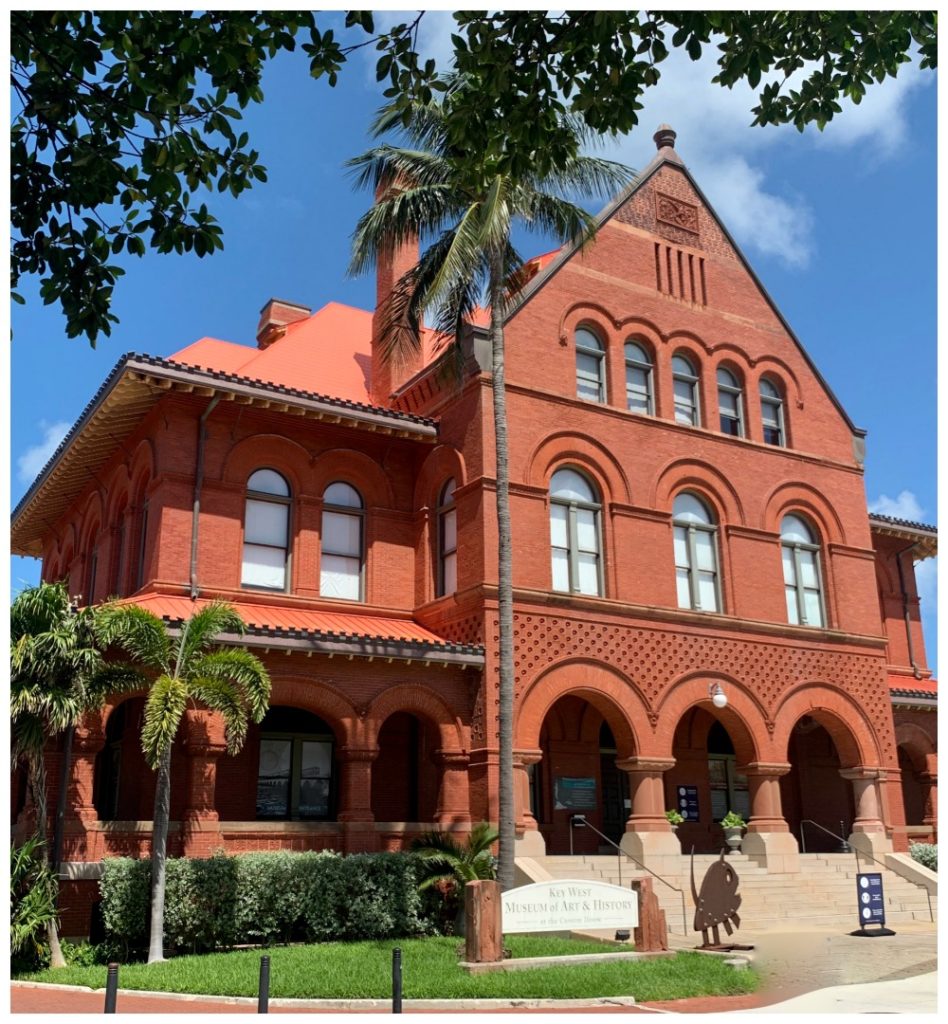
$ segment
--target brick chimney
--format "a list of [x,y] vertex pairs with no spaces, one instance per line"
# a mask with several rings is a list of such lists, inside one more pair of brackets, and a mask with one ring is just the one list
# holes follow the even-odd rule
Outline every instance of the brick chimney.
[[266,348],[285,334],[286,327],[290,324],[310,317],[312,312],[309,307],[271,297],[262,309],[256,333],[257,347],[262,350]]
[[381,322],[380,309],[400,278],[418,262],[420,250],[417,239],[411,239],[403,244],[397,251],[388,256],[380,256],[377,261],[377,278],[376,305],[373,321],[371,352],[371,391],[373,402],[383,406],[388,405],[392,394],[421,368],[422,362],[420,351],[416,354],[405,357],[394,356],[383,361],[380,342]]

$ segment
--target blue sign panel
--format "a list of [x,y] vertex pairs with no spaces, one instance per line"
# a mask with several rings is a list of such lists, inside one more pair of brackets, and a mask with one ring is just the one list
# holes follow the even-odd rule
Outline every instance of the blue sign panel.
[[676,786],[676,799],[677,809],[682,816],[687,821],[699,821],[698,790],[696,786],[684,785]]
[[857,892],[859,921],[861,926],[885,924],[883,885],[881,873],[858,873],[857,878]]
[[595,777],[555,777],[554,782],[554,789],[555,809],[582,810],[595,810],[598,805],[596,783]]

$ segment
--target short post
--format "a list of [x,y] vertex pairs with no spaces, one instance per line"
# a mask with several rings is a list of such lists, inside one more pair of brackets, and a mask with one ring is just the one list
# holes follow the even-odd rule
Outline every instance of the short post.
[[845,829],[844,820],[840,820],[839,824],[840,828],[840,832],[841,844],[838,851],[842,853],[847,853],[851,852],[851,848],[845,837]]
[[259,982],[258,995],[258,1008],[257,1012],[263,1014],[268,1013],[270,978],[270,955],[262,955],[260,962]]
[[113,962],[108,964],[107,969],[107,977],[104,1008],[104,1013],[116,1014],[116,1007],[118,984],[118,964]]
[[392,1013],[402,1013],[402,973],[401,952],[400,948],[393,948],[392,959]]
[[494,880],[479,880],[468,883],[464,888],[463,893],[465,904],[465,958],[468,963],[496,962],[503,959],[502,918],[502,899],[500,883]]

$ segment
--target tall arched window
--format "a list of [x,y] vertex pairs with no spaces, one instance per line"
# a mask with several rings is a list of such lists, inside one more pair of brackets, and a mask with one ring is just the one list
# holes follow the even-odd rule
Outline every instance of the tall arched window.
[[272,469],[259,469],[248,478],[245,508],[244,535],[241,582],[242,586],[279,590],[286,590],[289,537],[290,488],[283,476]]
[[455,592],[457,585],[457,513],[454,500],[455,480],[451,477],[440,492],[438,515],[438,565],[437,596],[443,596]]
[[675,419],[678,422],[698,427],[700,420],[698,398],[698,376],[690,360],[682,355],[675,355],[672,360]]
[[717,527],[710,511],[700,499],[687,491],[676,495],[673,505],[674,546],[678,607],[709,611],[719,611],[721,606],[717,554]]
[[320,596],[356,601],[363,601],[363,535],[364,507],[360,494],[350,485],[343,482],[336,482],[329,485],[323,493],[324,508],[322,515]]
[[781,447],[786,444],[783,405],[783,400],[780,392],[774,384],[766,378],[761,378],[760,385],[761,412],[762,418],[764,442]]
[[577,397],[597,402],[606,402],[604,348],[602,343],[592,331],[584,328],[578,328],[575,333],[576,353]]
[[735,375],[726,368],[722,367],[717,370],[718,397],[720,428],[723,433],[739,437],[744,436],[743,402],[742,389]]
[[788,514],[781,521],[781,550],[788,619],[789,623],[820,627],[824,626],[825,620],[820,571],[820,548],[815,533],[804,519],[797,515]]
[[652,362],[648,353],[642,346],[634,342],[626,342],[625,348],[626,384],[627,408],[631,411],[649,415],[654,415],[654,405],[652,381]]
[[550,523],[552,558],[552,581],[554,590],[591,595],[602,595],[600,519],[601,504],[595,489],[583,475],[573,469],[563,468],[553,474],[550,489]]
[[85,591],[84,600],[86,605],[94,604],[97,581],[98,559],[98,532],[96,531],[90,534],[88,559],[86,569]]

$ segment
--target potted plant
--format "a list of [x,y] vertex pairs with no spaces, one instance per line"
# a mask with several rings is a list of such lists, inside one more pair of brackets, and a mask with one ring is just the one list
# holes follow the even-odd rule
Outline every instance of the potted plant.
[[665,811],[665,816],[671,826],[672,832],[677,832],[677,827],[685,820],[682,814],[676,809],[673,808]]
[[720,823],[725,835],[726,842],[727,842],[731,852],[739,851],[743,832],[745,825],[744,819],[737,813],[729,810]]

